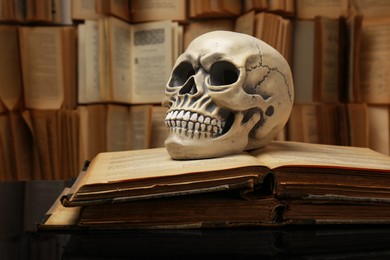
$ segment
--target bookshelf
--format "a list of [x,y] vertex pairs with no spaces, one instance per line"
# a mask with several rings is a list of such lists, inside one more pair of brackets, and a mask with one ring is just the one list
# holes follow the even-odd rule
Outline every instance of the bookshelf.
[[230,0],[223,1],[163,0],[124,0],[120,1],[88,0],[58,1],[0,0],[0,181],[15,180],[64,180],[77,176],[85,161],[92,159],[98,152],[162,147],[167,134],[164,121],[166,110],[160,103],[175,60],[191,41],[202,33],[213,30],[230,30],[254,35],[278,49],[289,62],[293,71],[296,96],[294,107],[288,123],[277,139],[368,147],[390,155],[389,120],[390,78],[386,72],[390,58],[390,49],[383,44],[390,39],[390,30],[383,30],[390,22],[390,4],[380,0],[375,6],[372,1],[356,0],[313,1],[299,0]]
[[[37,236],[35,223],[40,219],[71,178],[77,176],[85,161],[94,157],[99,152],[162,147],[166,134],[164,121],[166,108],[160,106],[159,97],[164,88],[173,61],[196,36],[211,30],[231,30],[254,35],[274,46],[287,58],[294,72],[297,99],[288,123],[277,139],[368,147],[390,155],[389,119],[390,115],[388,65],[390,48],[385,44],[390,37],[389,31],[390,3],[380,0],[328,0],[324,1],[300,0],[190,0],[0,0],[0,188],[3,212],[0,216],[0,254],[6,258],[60,258],[66,245],[69,237]],[[144,255],[146,249],[153,257],[162,251],[168,254],[197,255],[201,252],[225,256],[230,252],[247,256],[249,251],[257,255],[264,254],[264,244],[260,248],[258,238],[271,233],[267,230],[231,231],[227,237],[225,231],[197,234],[194,242],[202,242],[200,250],[193,251],[194,233],[160,233],[152,236],[137,232],[130,234],[103,234],[90,242],[90,252]],[[329,249],[340,248],[340,244],[366,256],[373,247],[387,255],[389,229],[381,227],[353,228],[346,232],[344,227],[334,229],[290,230],[271,245],[272,236],[265,245],[273,249],[272,254],[279,254],[286,237],[305,242],[309,253],[329,254]],[[153,78],[157,83],[145,85],[149,90],[158,85],[158,94],[152,95],[148,92],[135,101],[126,99],[134,72],[127,68],[131,63],[128,43],[137,28],[152,24],[171,28],[170,53],[161,64],[168,73],[158,68],[154,74],[152,66],[142,66],[137,72]],[[73,237],[73,247],[82,247],[86,241],[83,237]],[[138,56],[138,61],[147,63],[148,56]],[[236,245],[252,245],[255,240],[256,246],[241,248]],[[209,243],[222,245],[210,250]],[[180,243],[178,247],[170,247],[173,241]],[[150,34],[139,33],[141,40]]]

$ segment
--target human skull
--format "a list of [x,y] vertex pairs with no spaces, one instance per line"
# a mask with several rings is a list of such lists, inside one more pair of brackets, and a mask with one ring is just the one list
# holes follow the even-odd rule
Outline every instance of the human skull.
[[225,31],[214,31],[202,35],[193,40],[183,54],[177,59],[165,89],[165,96],[161,105],[169,107],[165,121],[170,132],[165,142],[165,146],[172,159],[194,159],[218,157],[243,152],[241,151],[262,147],[269,143],[284,126],[288,120],[293,104],[294,93],[292,75],[289,65],[282,55],[266,43],[252,36],[235,32]]

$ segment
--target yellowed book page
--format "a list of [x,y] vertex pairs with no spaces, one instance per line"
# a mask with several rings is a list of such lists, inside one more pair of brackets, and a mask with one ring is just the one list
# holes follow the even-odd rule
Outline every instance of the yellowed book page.
[[78,88],[78,99],[79,103],[83,104],[96,102],[100,102],[100,88],[99,65],[99,41],[98,22],[91,20],[87,20],[82,24],[78,25],[78,46],[79,44],[78,53],[79,51],[78,60],[78,68],[79,72],[78,77],[79,81]]
[[184,31],[184,49],[188,48],[189,43],[197,37],[207,32],[213,31],[216,30],[226,30],[230,31],[234,30],[234,21],[230,19],[220,19],[210,20],[206,19],[208,20],[203,20],[191,21],[186,27]]
[[69,174],[69,178],[77,177],[78,172],[81,170],[84,165],[84,161],[83,164],[79,163],[80,156],[78,146],[81,141],[79,138],[79,131],[81,123],[80,120],[77,110],[72,110],[68,113],[70,113],[71,121],[72,143],[73,143],[71,153],[73,165],[72,163],[72,170]]
[[64,207],[61,203],[60,198],[65,195],[69,193],[70,188],[65,188],[58,198],[53,204],[47,212],[46,214],[50,217],[45,221],[44,226],[48,227],[51,226],[55,227],[62,226],[76,226],[78,222],[78,218],[80,213],[81,207]]
[[106,112],[107,108],[106,105],[100,104],[96,104],[87,106],[88,114],[88,131],[87,135],[88,141],[88,145],[87,149],[88,153],[88,160],[90,160],[96,156],[97,154],[106,150]]
[[85,105],[79,105],[77,108],[77,112],[79,120],[79,128],[78,135],[79,143],[78,147],[79,161],[79,165],[83,165],[86,160],[92,160],[92,157],[90,157],[88,152],[89,142],[89,134],[90,130],[88,126],[89,117],[88,116],[88,107]]
[[63,109],[74,109],[77,105],[77,42],[76,44],[77,36],[76,29],[72,26],[67,26],[62,28],[62,46],[63,68],[63,74],[64,96],[64,100]]
[[254,24],[254,36],[262,40],[263,40],[264,36],[264,26],[265,28],[264,22],[265,16],[265,12],[255,13]]
[[263,37],[263,40],[274,48],[276,48],[276,42],[277,33],[279,26],[280,21],[280,16],[273,14],[269,13],[265,13],[265,24],[267,29]]
[[182,55],[183,49],[183,36],[184,30],[183,26],[176,22],[172,22],[172,54],[171,61],[173,65],[181,53]]
[[301,129],[303,132],[303,140],[304,142],[313,143],[319,143],[319,136],[318,115],[318,106],[313,104],[312,105],[308,104],[302,106],[302,124]]
[[349,0],[315,0],[317,1],[309,0],[296,0],[296,17],[299,19],[314,19],[315,16],[324,16],[330,18],[346,17],[348,16]]
[[390,154],[389,143],[390,142],[389,131],[390,124],[389,123],[389,105],[368,105],[368,122],[369,130],[368,128],[369,136],[369,148],[375,150],[384,154],[388,155]]
[[[45,111],[45,115],[47,124],[47,130],[49,150],[49,157],[51,165],[53,179],[58,180],[63,178],[61,171],[61,158],[62,152],[66,152],[61,149],[60,141],[60,137],[65,133],[61,132],[61,127],[59,115],[59,110],[49,110]],[[70,143],[70,138],[69,141]]]
[[303,109],[301,104],[294,104],[293,109],[292,107],[291,113],[289,119],[287,123],[288,135],[288,140],[293,141],[300,141],[298,142],[304,141],[304,137],[303,132],[304,130],[302,126],[303,119],[302,115],[302,111]]
[[131,130],[130,131],[131,137],[129,138],[131,141],[131,145],[130,149],[145,149],[150,147],[152,121],[151,123],[151,105],[137,105],[135,106],[131,106],[130,111]]
[[20,104],[22,95],[22,77],[20,59],[19,49],[18,26],[0,26],[0,86],[0,99],[8,110],[13,110],[17,108]]
[[313,167],[317,166],[324,167],[369,169],[368,170],[374,169],[390,171],[390,157],[367,148],[345,146],[331,145],[314,144],[299,142],[280,142],[274,141],[267,146],[250,153],[257,158],[259,163],[265,165],[273,169],[284,166],[296,166]]
[[52,13],[53,15],[53,10],[51,1],[49,0],[26,0],[26,20],[30,22],[38,22],[36,21],[43,22],[41,21],[47,22],[51,22],[53,18]]
[[299,20],[294,23],[293,63],[292,65],[293,71],[294,86],[295,90],[294,102],[297,104],[305,104],[313,102],[313,83],[314,53],[314,21],[309,21]]
[[101,15],[96,12],[96,5],[95,0],[72,0],[72,19],[78,20],[82,20],[97,19],[101,17]]
[[54,178],[52,165],[51,160],[51,150],[49,138],[49,128],[48,123],[46,117],[45,110],[31,110],[31,115],[33,126],[34,131],[33,132],[34,142],[37,148],[39,162],[41,169],[42,179],[48,180],[52,180]]
[[141,1],[135,0],[131,0],[131,7],[132,11],[131,18],[133,22],[144,22],[148,21],[169,20],[181,21],[186,20],[187,16],[186,14],[187,6],[187,1],[179,0],[145,0]]
[[347,103],[348,122],[350,127],[349,135],[350,135],[351,146],[364,147],[369,147],[369,132],[368,127],[369,129],[368,118],[368,108],[366,103]]
[[240,0],[215,0],[217,1],[213,1],[219,3],[215,6],[219,6],[215,9],[217,10],[221,10],[224,13],[228,15],[235,16],[242,14],[242,1]]
[[390,38],[390,17],[380,19],[376,19],[372,18],[368,19],[363,18],[362,35],[362,41],[360,51],[360,84],[361,96],[367,103],[380,104],[390,103],[390,75],[389,71],[390,65],[390,50],[389,46]]
[[61,34],[61,28],[57,27],[21,27],[20,34],[21,51],[24,91],[25,104],[27,108],[36,109],[60,109],[64,101],[63,64]]
[[[315,70],[316,74],[314,81],[319,92],[317,97],[319,102],[338,102],[339,92],[339,73],[341,69],[340,66],[339,59],[341,55],[339,48],[340,44],[339,31],[339,19],[331,19],[324,17],[315,20],[317,24],[316,25],[315,37],[318,42],[314,45],[320,48],[314,53],[318,53],[314,56],[316,69]],[[316,58],[321,57],[320,60]]]
[[60,169],[61,179],[68,179],[77,176],[82,166],[78,166],[79,154],[78,147],[79,149],[78,139],[79,129],[75,133],[73,129],[74,120],[73,116],[78,114],[76,110],[59,110],[58,113],[58,126],[60,133],[59,137],[60,153],[61,168]]
[[132,56],[131,51],[132,40],[131,31],[131,25],[113,17],[107,18],[107,30],[108,44],[107,48],[110,67],[110,72],[112,92],[112,101],[130,103],[132,99],[132,94],[131,90],[132,88],[131,81],[134,74],[131,69],[131,60]]
[[52,10],[53,8],[52,19],[53,23],[63,25],[72,25],[73,21],[72,20],[72,0],[51,0]]
[[[109,1],[108,6],[109,4],[109,12],[104,14],[109,15],[111,15],[116,16],[124,20],[129,21],[130,21],[131,17],[130,16],[130,1],[128,0],[116,0],[112,1]],[[102,0],[105,1],[107,0]]]
[[[34,144],[32,148],[33,150],[33,154],[32,159],[33,163],[32,178],[35,180],[39,180],[43,179],[43,172],[42,167],[40,161],[38,149],[38,142],[35,142],[35,146]],[[33,120],[32,115],[32,110],[23,110],[21,113],[24,120],[27,126],[32,134],[33,139],[36,138],[36,134],[34,128]]]
[[356,15],[362,15],[366,18],[373,18],[390,16],[390,1],[376,0],[350,0],[350,2],[351,16]]
[[86,56],[86,43],[87,37],[85,36],[86,30],[86,25],[85,23],[81,23],[77,25],[77,78],[78,98],[78,102],[79,104],[83,104],[87,102],[88,98],[87,93],[86,95],[87,90],[86,83],[87,85],[86,76],[87,65]]
[[234,31],[250,35],[254,35],[254,27],[255,15],[255,11],[251,11],[236,18]]
[[319,137],[317,119],[317,106],[313,104],[314,105],[308,104],[295,104],[292,111],[288,124],[289,140],[294,141],[313,143],[319,143]]
[[130,140],[131,133],[131,123],[130,116],[129,107],[124,105],[107,105],[107,147],[106,152],[117,151],[122,151],[130,149],[131,145],[131,138]]
[[160,106],[153,106],[152,109],[152,123],[151,142],[150,147],[153,148],[164,147],[164,143],[167,137],[168,137],[169,131],[165,122],[165,119],[167,114],[168,108]]
[[255,158],[244,153],[236,155],[203,160],[184,160],[182,161],[172,160],[165,148],[148,149],[133,151],[127,151],[111,153],[103,153],[99,154],[89,167],[87,172],[91,172],[82,184],[105,183],[121,181],[133,179],[133,180],[166,176],[172,176],[194,172],[204,172],[248,166],[254,166],[258,164]]
[[19,112],[10,112],[10,120],[12,133],[12,141],[15,153],[15,175],[16,179],[20,181],[31,180],[33,177],[33,148],[34,144],[31,131],[24,120],[22,116]]
[[[171,21],[163,21],[159,22],[156,22],[137,24],[132,27],[132,35],[133,41],[131,53],[132,57],[131,60],[132,81],[131,85],[132,93],[131,100],[133,104],[150,103],[160,104],[164,95],[165,84],[169,79],[173,65],[172,57],[175,55],[172,52],[172,45],[173,41],[172,26],[174,26]],[[121,93],[115,93],[116,99],[120,98]]]
[[108,31],[109,26],[108,19],[104,18],[98,20],[98,53],[99,75],[99,86],[100,100],[103,102],[112,101],[112,87],[111,72],[110,67],[111,69],[111,63],[109,50],[110,46],[109,42]]
[[288,19],[283,19],[283,24],[282,22],[283,30],[282,50],[282,55],[285,57],[289,64],[292,64],[293,57],[292,56],[293,41],[294,33],[294,26],[292,20]]

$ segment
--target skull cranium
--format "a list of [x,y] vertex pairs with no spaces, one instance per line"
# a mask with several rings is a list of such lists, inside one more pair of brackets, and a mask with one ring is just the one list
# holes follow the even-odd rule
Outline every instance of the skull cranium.
[[193,159],[217,157],[241,152],[245,150],[262,147],[269,143],[284,126],[288,120],[293,104],[294,93],[292,77],[290,67],[282,55],[269,45],[252,36],[235,32],[223,31],[214,31],[202,35],[192,41],[186,50],[177,60],[165,89],[165,96],[162,104],[169,107],[166,118],[166,123],[170,132],[165,142],[166,149],[173,159]]

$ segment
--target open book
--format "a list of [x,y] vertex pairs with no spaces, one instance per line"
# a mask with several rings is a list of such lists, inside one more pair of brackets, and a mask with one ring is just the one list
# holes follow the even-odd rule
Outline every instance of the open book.
[[171,196],[212,191],[235,189],[245,190],[248,196],[253,191],[253,195],[269,195],[273,193],[280,197],[301,198],[311,196],[326,196],[330,194],[339,196],[343,198],[363,198],[367,197],[390,198],[390,157],[366,148],[324,145],[294,142],[275,141],[263,148],[239,154],[203,160],[174,160],[170,158],[165,148],[159,148],[118,152],[106,152],[100,153],[94,158],[86,171],[82,172],[68,194],[63,201],[66,206],[76,206]]
[[167,82],[169,78],[174,62],[181,51],[180,44],[182,36],[182,28],[178,23],[170,21],[162,21],[145,23],[131,24],[112,16],[101,18],[97,20],[89,20],[78,26],[78,103],[87,104],[99,102],[116,102],[130,104],[160,103],[165,92],[160,82]]
[[[92,161],[87,170],[82,172],[72,187],[61,196],[61,202],[51,212],[66,211],[73,216],[73,225],[81,227],[122,226],[134,228],[145,227],[187,227],[261,225],[295,223],[390,223],[390,157],[366,148],[274,141],[265,147],[245,153],[212,159],[176,161],[171,159],[164,148],[132,151],[101,153]],[[55,219],[50,219],[51,226],[56,226]]]

